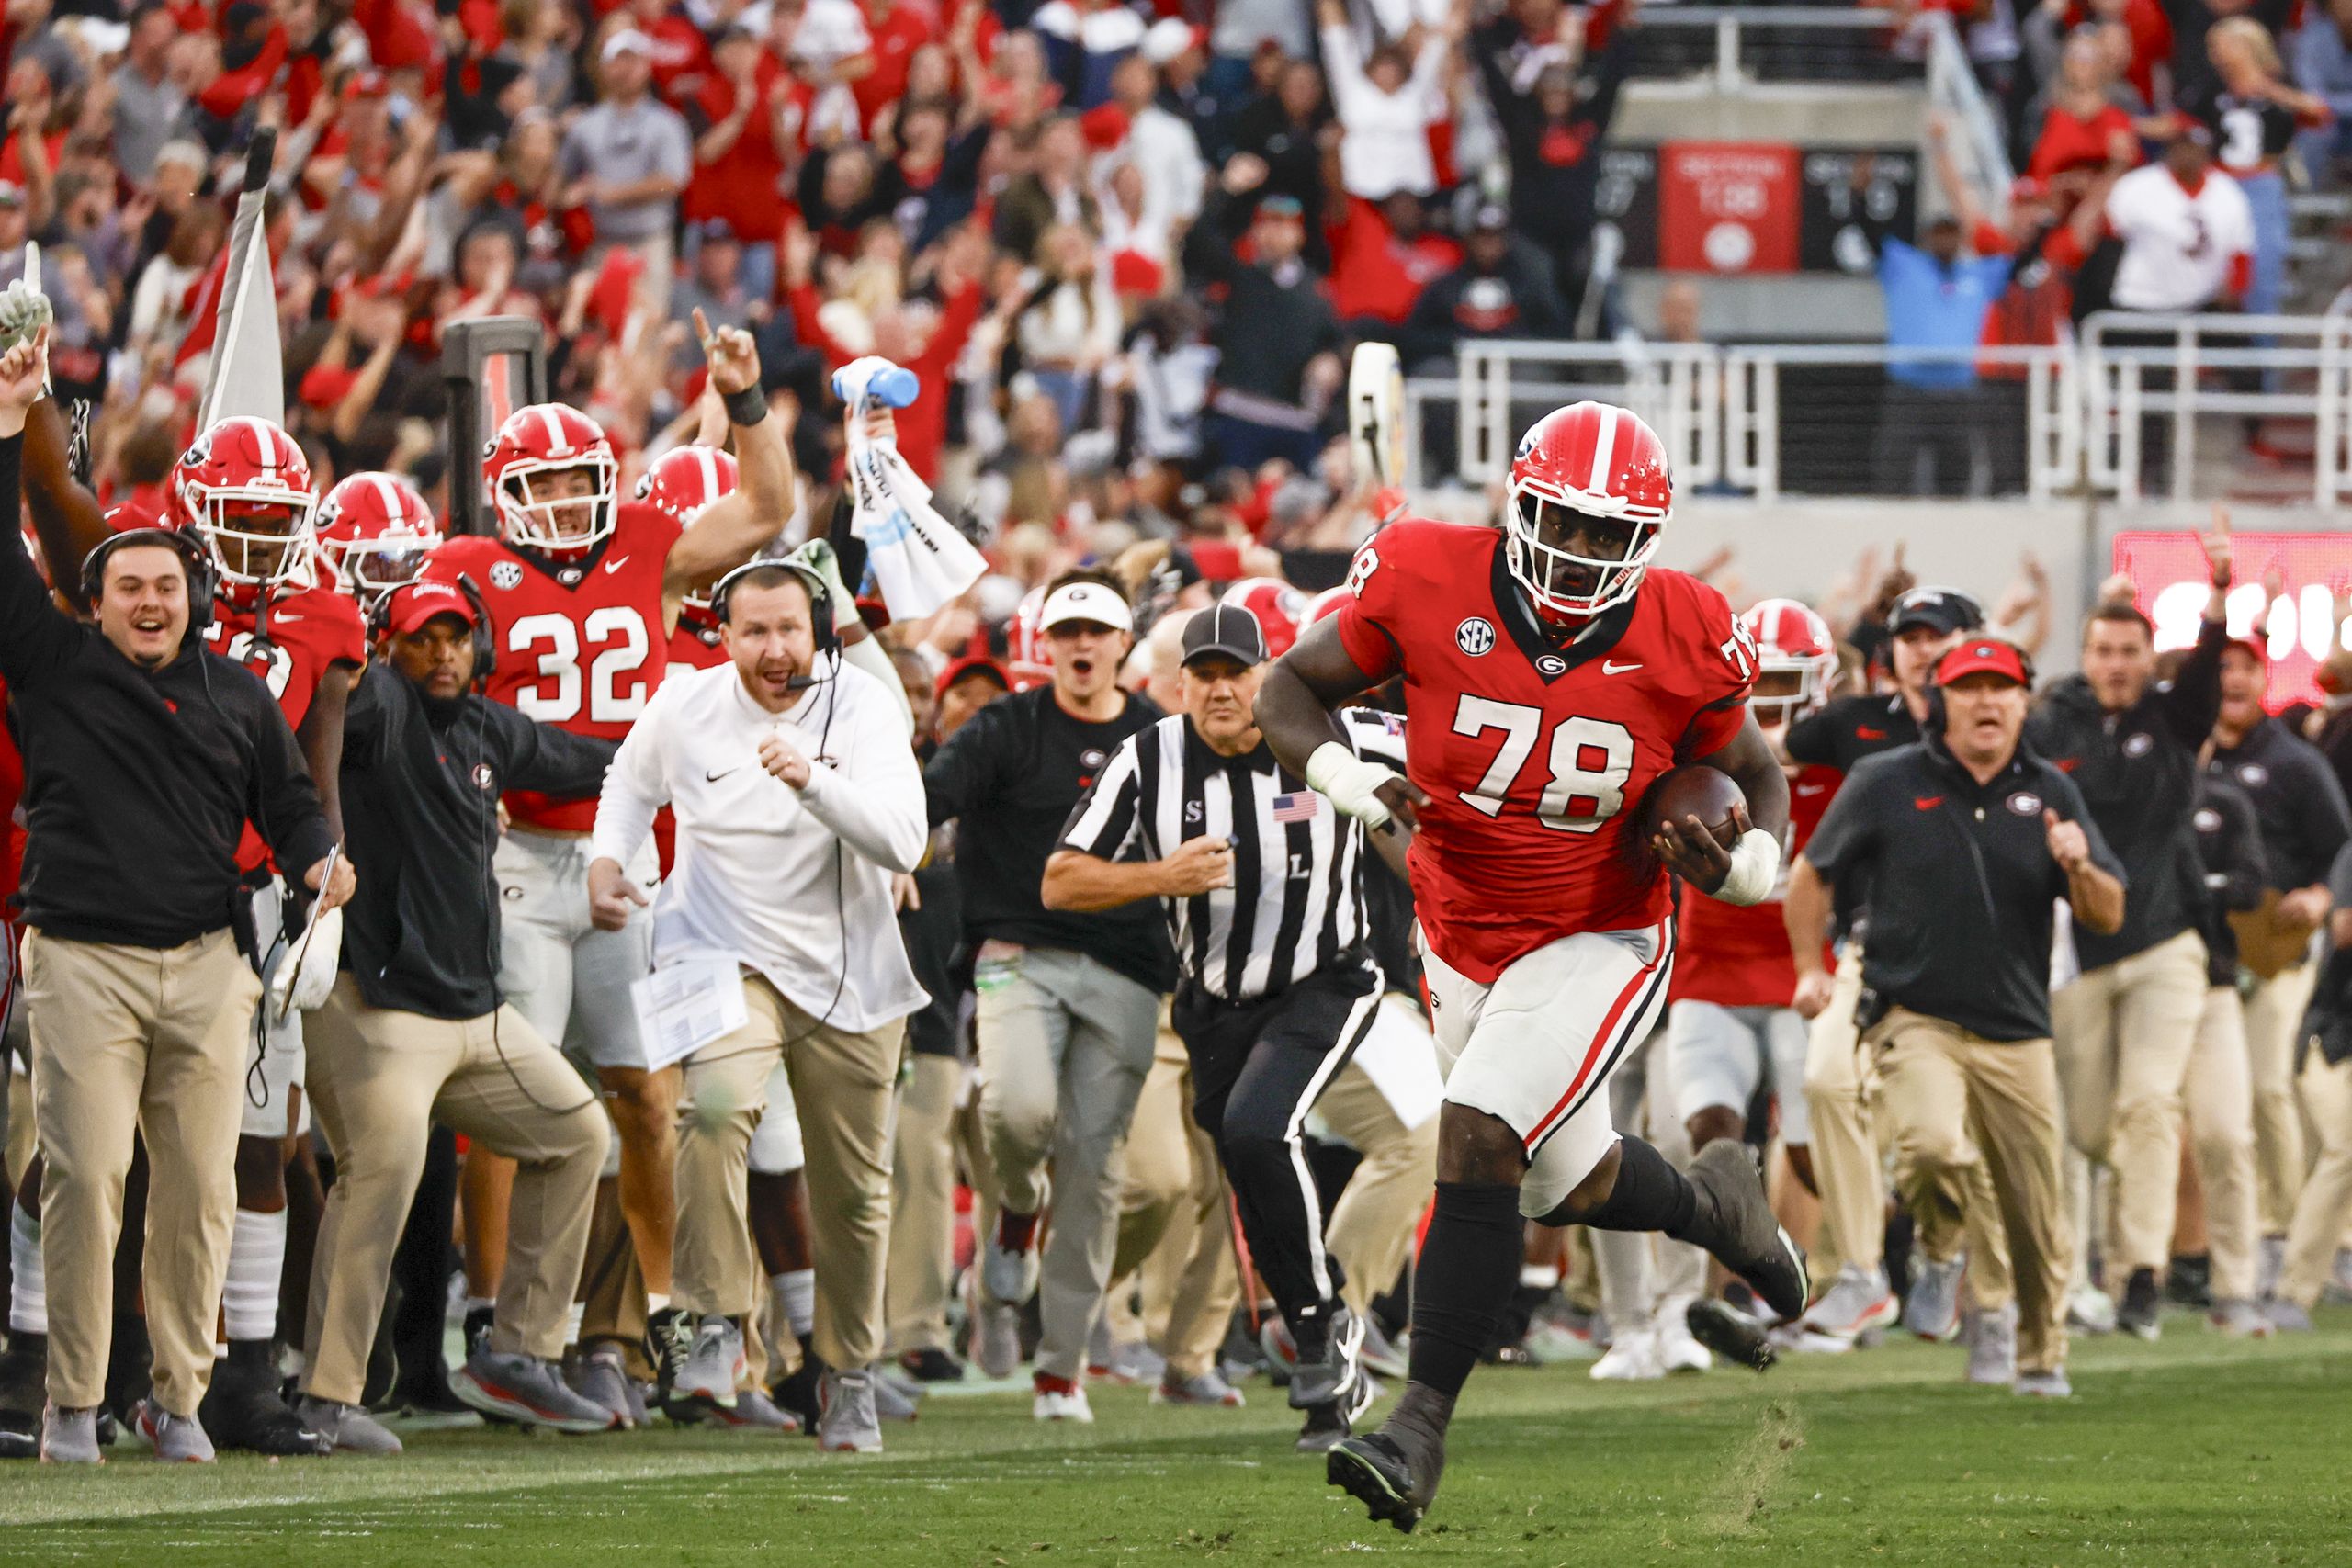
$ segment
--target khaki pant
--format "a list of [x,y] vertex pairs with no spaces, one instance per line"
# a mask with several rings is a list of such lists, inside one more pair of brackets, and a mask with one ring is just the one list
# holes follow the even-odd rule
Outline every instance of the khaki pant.
[[175,1414],[193,1416],[209,1383],[234,1215],[234,1162],[249,1039],[261,984],[224,929],[176,948],[160,950],[52,939],[28,929],[23,952],[32,1035],[34,1111],[45,1167],[42,1194],[43,1258],[50,1305],[49,1398],[61,1408],[89,1408],[103,1401],[114,1311],[113,1265],[135,1134],[144,1136],[153,1177],[147,1212],[143,1290],[157,1402]]
[[956,1057],[912,1052],[910,1075],[899,1096],[893,1147],[890,1224],[887,1268],[888,1352],[894,1356],[929,1349],[946,1350],[950,1345],[946,1312],[954,1266],[956,1101],[966,1069]]
[[2278,1294],[2308,1310],[2331,1277],[2335,1256],[2347,1220],[2352,1218],[2352,1061],[2332,1066],[2314,1049],[2306,1055],[2300,1080],[2303,1100],[2318,1136],[2321,1151],[2294,1208]]
[[[1325,1126],[1361,1154],[1360,1161],[1329,1216],[1325,1237],[1328,1253],[1345,1272],[1341,1298],[1359,1317],[1368,1317],[1371,1301],[1396,1284],[1423,1212],[1433,1192],[1439,1115],[1430,1114],[1415,1128],[1406,1128],[1368,1075],[1352,1062],[1336,1075],[1315,1106]],[[1382,1007],[1412,1004],[1395,996],[1383,998]]]
[[[1214,1144],[1189,1113],[1193,1093],[1188,1057],[1162,1007],[1153,1065],[1139,1096],[1125,1151],[1125,1177],[1109,1305],[1111,1336],[1117,1344],[1146,1342],[1159,1350],[1168,1363],[1167,1379],[1177,1382],[1213,1370],[1240,1292],[1228,1195]],[[1140,1314],[1128,1303],[1131,1292],[1140,1298]],[[1131,1274],[1137,1290],[1125,1288]]]
[[6,1186],[12,1192],[20,1187],[37,1145],[36,1124],[29,1076],[12,1068],[7,1075],[7,1129],[4,1156],[0,1156],[0,1174],[5,1174]]
[[1859,1051],[1853,1016],[1861,987],[1860,945],[1849,942],[1838,961],[1831,1002],[1811,1023],[1804,1088],[1811,1123],[1811,1158],[1822,1204],[1822,1222],[1812,1271],[1817,1280],[1833,1280],[1841,1265],[1872,1272],[1883,1265],[1886,1194],[1881,1154],[1871,1130],[1865,1084],[1866,1066]]
[[337,1162],[316,1246],[306,1337],[309,1394],[339,1404],[359,1402],[395,1250],[423,1169],[431,1126],[437,1122],[516,1163],[507,1247],[491,1342],[496,1351],[560,1359],[590,1229],[592,1205],[611,1133],[600,1105],[562,1056],[511,1006],[470,1020],[446,1020],[368,1005],[348,973],[309,1022],[310,1095]]
[[2183,1092],[2188,1135],[2204,1204],[2212,1293],[2217,1300],[2253,1300],[2256,1295],[2257,1217],[2252,1083],[2240,998],[2234,987],[2209,987],[2199,1020]]
[[2316,981],[2316,964],[2307,961],[2256,984],[2244,1001],[2244,1024],[2251,1067],[2259,1215],[2265,1235],[2283,1235],[2289,1227],[2306,1173],[2302,1116],[2296,1096],[2294,1064],[2300,1027]]
[[889,1217],[893,1091],[905,1029],[902,1021],[858,1033],[826,1025],[781,995],[764,976],[744,978],[749,1021],[743,1028],[704,1047],[687,1060],[678,1158],[674,1301],[683,1310],[733,1316],[750,1331],[764,1284],[748,1227],[746,1178],[751,1137],[764,1106],[768,1077],[782,1059],[798,1108],[806,1153],[816,1287],[813,1346],[829,1366],[848,1371],[867,1367],[882,1353]]
[[[2013,1273],[2018,1314],[2018,1368],[2025,1373],[2056,1370],[2066,1361],[2065,1314],[2073,1240],[2064,1207],[2058,1090],[2052,1048],[2049,1040],[1996,1043],[1945,1021],[1896,1007],[1872,1030],[1868,1042],[1877,1054],[1877,1123],[1894,1149],[1896,1190],[1912,1213],[1928,1257],[1951,1257],[1963,1224],[1977,1171],[1990,1177]],[[1978,1296],[1979,1308],[2001,1304]]]
[[2164,1269],[2168,1260],[2178,1184],[2183,1089],[2207,990],[2207,952],[2200,935],[2189,930],[2130,957],[2085,973],[2052,997],[2054,1054],[2063,1086],[2069,1137],[2082,1156],[2106,1164],[2116,1175],[2118,1220],[2110,1258],[2125,1270]]

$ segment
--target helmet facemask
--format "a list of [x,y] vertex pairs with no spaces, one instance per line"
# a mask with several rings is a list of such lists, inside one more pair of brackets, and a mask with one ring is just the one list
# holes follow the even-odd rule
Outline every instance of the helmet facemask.
[[1659,533],[1659,521],[1601,513],[1583,508],[1541,481],[1530,479],[1513,485],[1506,518],[1506,557],[1510,572],[1530,597],[1538,615],[1549,622],[1583,621],[1633,599],[1655,549]]
[[443,542],[440,535],[395,526],[375,536],[351,541],[335,549],[337,573],[364,608],[371,611],[393,592],[420,577],[432,550]]
[[[521,460],[509,465],[500,477],[496,499],[504,536],[510,544],[552,553],[586,552],[610,535],[615,527],[616,464],[608,455],[599,454],[552,460]],[[586,475],[585,488],[572,475]]]
[[184,499],[191,529],[205,545],[218,581],[228,588],[277,588],[310,576],[316,547],[314,528],[315,497],[273,486],[190,486]]

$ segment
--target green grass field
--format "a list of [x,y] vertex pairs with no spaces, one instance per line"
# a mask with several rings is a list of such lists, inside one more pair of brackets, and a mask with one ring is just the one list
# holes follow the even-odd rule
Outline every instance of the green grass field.
[[405,1458],[165,1469],[125,1448],[99,1472],[0,1468],[0,1561],[69,1563],[499,1564],[499,1568],[770,1562],[952,1565],[1323,1561],[1364,1551],[1433,1563],[1631,1564],[2341,1564],[2352,1557],[2352,1312],[2335,1311],[2314,1335],[2269,1343],[2229,1343],[2176,1314],[2162,1342],[2077,1341],[2073,1402],[2050,1405],[1960,1384],[1960,1350],[1913,1344],[1651,1385],[1593,1384],[1580,1367],[1481,1371],[1466,1397],[1438,1507],[1410,1539],[1372,1525],[1288,1444],[1296,1425],[1274,1391],[1255,1384],[1243,1412],[1155,1411],[1139,1390],[1096,1389],[1094,1427],[1036,1428],[1016,1392],[933,1396],[914,1426],[888,1427],[889,1453],[865,1458],[820,1457],[808,1441],[661,1431],[584,1440],[472,1429],[413,1432]]

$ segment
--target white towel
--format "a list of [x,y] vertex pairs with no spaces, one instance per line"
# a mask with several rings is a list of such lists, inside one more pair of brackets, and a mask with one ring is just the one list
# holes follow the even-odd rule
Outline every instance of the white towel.
[[[869,567],[893,620],[921,620],[964,594],[987,569],[978,551],[931,505],[932,489],[907,465],[893,438],[877,440],[868,437],[861,416],[849,421],[847,470],[854,490],[853,535],[867,547]],[[862,415],[873,404],[865,390],[876,375],[898,367],[878,355],[854,359],[835,374],[835,388],[854,415]]]

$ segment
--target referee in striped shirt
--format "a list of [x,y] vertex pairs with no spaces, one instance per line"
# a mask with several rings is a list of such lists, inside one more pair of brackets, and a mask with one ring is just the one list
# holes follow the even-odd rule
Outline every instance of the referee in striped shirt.
[[[1195,1087],[1194,1119],[1216,1144],[1258,1270],[1279,1305],[1299,1348],[1289,1403],[1307,1412],[1299,1447],[1317,1451],[1336,1443],[1370,1402],[1373,1389],[1358,1360],[1364,1327],[1340,1302],[1341,1269],[1324,1249],[1324,1212],[1303,1145],[1302,1123],[1371,1026],[1384,985],[1372,953],[1359,870],[1364,831],[1279,765],[1251,717],[1268,648],[1253,613],[1225,603],[1195,614],[1182,639],[1182,711],[1125,739],[1078,807],[1046,867],[1041,897],[1048,908],[1091,912],[1155,897],[1162,901],[1182,972],[1171,1021],[1189,1055]],[[1402,857],[1402,838],[1381,848]]]

